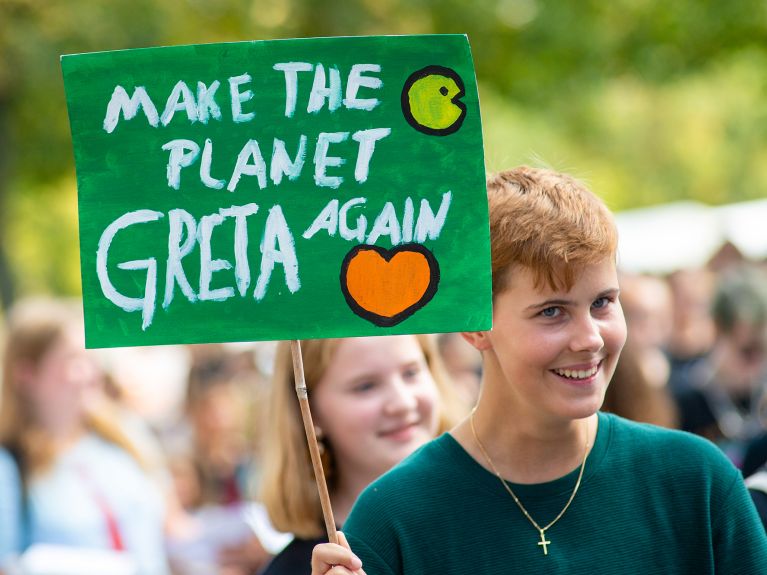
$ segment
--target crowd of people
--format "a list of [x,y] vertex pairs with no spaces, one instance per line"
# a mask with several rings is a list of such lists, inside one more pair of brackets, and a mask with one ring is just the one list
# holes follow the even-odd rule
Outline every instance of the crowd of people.
[[[714,561],[718,572],[737,559],[742,567],[767,558],[767,537],[753,529],[757,509],[767,530],[767,271],[763,264],[740,259],[662,276],[621,273],[615,264],[616,240],[610,214],[596,198],[571,178],[544,170],[517,169],[489,179],[495,327],[492,332],[302,341],[305,375],[330,498],[342,545],[317,545],[327,539],[295,392],[290,347],[285,343],[187,345],[151,358],[139,398],[115,351],[85,350],[79,303],[38,297],[18,302],[4,317],[0,417],[0,575],[48,573],[54,564],[61,575],[273,575],[311,573],[438,573],[463,565],[491,574],[509,563],[546,567],[545,560],[562,561],[564,549],[585,565],[602,556],[605,569],[642,555],[655,538],[667,536],[680,546],[644,560],[664,573],[693,572],[670,568],[685,561]],[[611,525],[585,543],[576,536],[591,529],[599,511]],[[632,544],[604,558],[596,546],[620,547],[620,537],[632,537]],[[680,525],[700,533],[693,542],[673,538]],[[723,557],[739,536],[752,550]],[[168,361],[174,363],[182,383],[165,382]],[[645,491],[627,495],[636,478]],[[529,231],[508,222],[534,222]],[[571,210],[545,211],[560,202]],[[162,389],[178,390],[169,401]]]

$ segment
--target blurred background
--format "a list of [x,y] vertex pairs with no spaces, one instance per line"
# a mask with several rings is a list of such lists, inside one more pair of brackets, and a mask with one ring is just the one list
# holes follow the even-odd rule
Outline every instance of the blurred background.
[[[5,308],[22,293],[80,294],[74,164],[59,61],[60,54],[162,45],[313,36],[377,34],[468,33],[478,74],[488,170],[530,162],[574,173],[585,180],[616,212],[686,200],[659,225],[656,211],[633,213],[624,236],[623,264],[634,271],[666,273],[689,262],[699,264],[711,257],[727,239],[747,257],[762,258],[767,250],[758,233],[731,214],[708,208],[761,199],[767,188],[767,3],[759,0],[654,2],[650,0],[407,0],[0,0],[0,300]],[[758,225],[758,203],[741,210]],[[666,248],[673,239],[689,247],[680,254]],[[649,219],[657,223],[648,234],[643,223]],[[739,231],[730,238],[727,229]]]
[[[488,171],[529,163],[571,173],[583,180],[616,211],[620,237],[621,296],[630,334],[603,408],[629,418],[692,431],[715,441],[747,475],[763,475],[763,518],[767,520],[767,201],[767,1],[653,0],[193,0],[0,0],[0,322],[9,346],[21,327],[32,333],[37,316],[52,317],[47,303],[25,304],[36,313],[7,314],[14,304],[36,294],[62,299],[80,296],[75,169],[59,59],[61,54],[167,45],[337,35],[463,33],[469,36],[477,71]],[[129,439],[116,445],[132,445],[165,502],[165,550],[176,575],[243,575],[258,572],[287,542],[271,527],[261,508],[248,506],[261,473],[259,451],[264,406],[274,362],[274,343],[113,349],[98,356],[98,392],[119,408],[119,417],[104,411]],[[454,333],[438,336],[439,351],[466,406],[473,404],[480,385],[479,355]],[[86,402],[83,390],[73,384],[69,390],[75,416]],[[83,334],[79,321],[63,316],[58,329],[73,325]],[[15,409],[6,396],[1,429]],[[12,366],[22,352],[5,350],[5,363]],[[30,429],[22,420],[13,431],[23,439]],[[96,478],[104,459],[94,455]]]

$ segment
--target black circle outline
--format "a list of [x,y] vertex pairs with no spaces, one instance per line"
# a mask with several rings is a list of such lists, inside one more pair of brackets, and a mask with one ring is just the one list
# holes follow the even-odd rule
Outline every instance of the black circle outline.
[[[341,266],[340,275],[341,290],[348,305],[355,314],[380,327],[391,327],[400,323],[425,306],[433,297],[437,291],[440,278],[440,271],[438,262],[432,252],[420,244],[412,243],[397,246],[389,250],[375,245],[360,244],[351,249],[344,258]],[[421,253],[426,259],[429,266],[430,274],[429,284],[420,300],[393,316],[381,316],[361,307],[354,299],[349,292],[346,280],[348,269],[352,259],[362,251],[376,251],[387,263],[399,252],[408,251]]]
[[[464,120],[467,115],[467,108],[465,103],[459,100],[465,95],[465,87],[461,78],[453,69],[437,65],[430,65],[411,74],[405,82],[401,95],[401,108],[406,121],[415,129],[421,132],[429,135],[444,136],[454,133],[460,129]],[[418,123],[412,114],[409,103],[409,90],[416,81],[433,74],[449,77],[454,80],[459,88],[459,92],[450,101],[459,108],[462,112],[453,124],[445,128],[437,129],[424,126]]]

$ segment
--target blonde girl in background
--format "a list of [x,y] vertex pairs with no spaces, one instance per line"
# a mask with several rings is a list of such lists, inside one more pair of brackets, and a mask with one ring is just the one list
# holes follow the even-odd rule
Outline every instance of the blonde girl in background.
[[164,505],[158,488],[142,466],[142,458],[115,421],[120,418],[108,406],[103,391],[102,375],[93,358],[84,348],[83,323],[79,306],[73,302],[35,299],[18,303],[9,314],[3,361],[3,381],[0,419],[0,500],[9,512],[0,529],[0,569],[8,569],[11,562],[26,550],[47,550],[48,560],[57,563],[58,572],[65,569],[63,557],[73,561],[95,556],[94,551],[138,575],[166,575],[168,571],[163,546]]
[[[314,423],[323,454],[323,464],[336,523],[342,526],[358,495],[372,481],[434,437],[450,428],[465,411],[448,381],[431,336],[423,335],[390,336],[302,341],[303,363]],[[261,498],[276,529],[296,535],[294,541],[271,562],[264,575],[309,574],[312,548],[319,542],[327,541],[321,508],[296,395],[290,346],[283,341],[277,351],[265,436]]]

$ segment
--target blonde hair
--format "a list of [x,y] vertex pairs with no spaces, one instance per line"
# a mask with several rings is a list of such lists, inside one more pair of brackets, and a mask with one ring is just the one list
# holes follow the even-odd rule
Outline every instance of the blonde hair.
[[537,288],[546,283],[553,289],[564,288],[568,290],[573,286],[577,269],[584,264],[597,263],[609,257],[615,257],[617,246],[617,232],[611,213],[602,201],[573,177],[547,169],[539,169],[523,166],[488,176],[487,182],[489,208],[493,294],[497,296],[507,285],[510,268],[516,264],[532,269]]
[[[2,392],[0,403],[0,444],[13,451],[19,460],[23,477],[26,481],[35,474],[45,471],[52,463],[57,455],[54,438],[38,424],[30,402],[26,400],[16,374],[20,366],[38,366],[53,347],[70,327],[83,322],[79,304],[73,301],[39,298],[18,301],[9,312],[4,346]],[[144,463],[137,450],[115,423],[115,414],[106,403],[99,412],[87,410],[84,417],[84,427],[131,454],[142,467]]]
[[[278,530],[292,533],[301,538],[317,538],[324,532],[321,507],[309,454],[301,415],[296,395],[291,351],[289,342],[280,342],[276,353],[274,374],[271,385],[269,408],[265,423],[263,453],[263,475],[260,487],[260,499],[266,507],[273,525]],[[450,429],[465,412],[446,374],[431,336],[416,335],[440,395],[439,423],[438,434]],[[335,352],[342,339],[322,339],[301,341],[305,380],[311,399],[311,392],[331,364]],[[326,448],[323,458],[323,470],[332,490],[333,464],[331,450]]]

